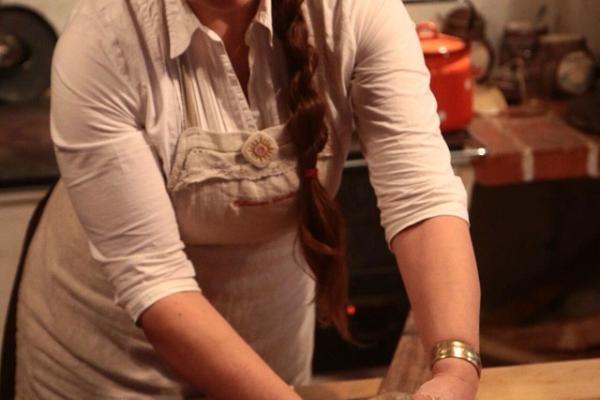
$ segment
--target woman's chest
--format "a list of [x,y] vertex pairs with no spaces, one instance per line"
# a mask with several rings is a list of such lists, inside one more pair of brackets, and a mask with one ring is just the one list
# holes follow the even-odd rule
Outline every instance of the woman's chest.
[[[159,72],[157,80],[150,80],[146,87],[146,103],[145,128],[149,141],[166,176],[170,173],[177,143],[184,130],[185,108],[181,84],[181,77],[177,66],[180,61],[188,64],[194,79],[193,92],[197,105],[196,112],[198,116],[197,125],[202,130],[221,133],[225,135],[229,132],[256,131],[284,124],[289,117],[286,93],[289,78],[285,56],[281,42],[276,38],[262,37],[260,31],[248,38],[247,54],[237,58],[230,55],[224,44],[206,37],[198,31],[194,35],[188,48],[178,59],[174,59],[161,66],[154,66],[154,70]],[[350,81],[351,69],[346,59],[333,52],[320,55],[321,62],[314,77],[316,86],[323,94],[327,101],[334,125],[333,131],[342,153],[349,143],[353,124],[350,102],[347,89]],[[319,52],[328,51],[319,47]]]

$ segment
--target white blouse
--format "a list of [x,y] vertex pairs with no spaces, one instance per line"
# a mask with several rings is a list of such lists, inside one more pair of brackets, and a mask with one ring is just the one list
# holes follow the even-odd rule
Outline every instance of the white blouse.
[[[201,100],[201,126],[207,130],[225,132],[261,129],[283,123],[288,115],[282,96],[286,82],[285,61],[280,43],[273,33],[270,0],[261,0],[260,7],[246,34],[251,71],[247,101],[219,36],[199,22],[184,0],[125,1],[121,0],[82,0],[75,10],[55,52],[52,75],[51,132],[62,177],[88,238],[93,257],[100,262],[115,290],[115,299],[136,320],[145,309],[165,296],[181,291],[199,290],[192,264],[185,254],[171,201],[165,185],[182,123],[181,95],[177,81],[176,58],[186,52],[193,62]],[[333,115],[338,143],[338,172],[349,149],[352,131],[356,129],[378,202],[388,242],[404,228],[437,215],[453,215],[468,220],[465,189],[452,171],[448,149],[440,134],[435,100],[429,88],[429,77],[414,26],[400,0],[307,0],[303,8],[320,55],[319,83],[325,91]]]

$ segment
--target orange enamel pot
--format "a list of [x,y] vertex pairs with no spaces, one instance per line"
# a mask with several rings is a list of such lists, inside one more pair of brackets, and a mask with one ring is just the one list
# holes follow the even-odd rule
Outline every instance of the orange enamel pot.
[[473,90],[472,71],[468,46],[461,38],[439,33],[437,27],[433,22],[426,21],[417,24],[417,31],[425,57],[426,64],[431,74],[431,89],[437,100],[442,132],[446,133],[466,128],[473,117]]

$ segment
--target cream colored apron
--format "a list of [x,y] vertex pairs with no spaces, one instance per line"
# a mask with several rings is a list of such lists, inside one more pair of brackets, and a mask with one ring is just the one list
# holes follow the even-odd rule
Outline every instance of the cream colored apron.
[[[257,132],[209,132],[196,126],[198,106],[192,73],[184,65],[180,70],[186,119],[185,128],[178,141],[172,170],[167,182],[187,254],[195,267],[199,286],[213,305],[282,378],[292,385],[306,383],[310,378],[315,316],[313,303],[314,285],[299,247],[294,210],[298,183],[293,145],[282,125]],[[19,295],[17,319],[17,399],[170,399],[193,398],[199,395],[195,389],[181,381],[159,358],[141,330],[135,326],[128,315],[113,302],[113,290],[96,262],[91,258],[86,237],[63,185],[60,180],[48,203],[29,248]],[[327,177],[331,154],[329,148],[318,158],[321,175]]]

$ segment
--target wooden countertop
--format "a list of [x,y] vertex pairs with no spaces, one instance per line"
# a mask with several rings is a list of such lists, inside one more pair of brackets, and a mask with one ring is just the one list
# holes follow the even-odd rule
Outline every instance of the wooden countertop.
[[[484,369],[477,400],[600,400],[600,359],[590,359],[573,361],[491,368]],[[305,387],[297,390],[305,400],[354,400],[367,399],[377,392],[381,379],[371,379],[342,382],[335,382]]]

